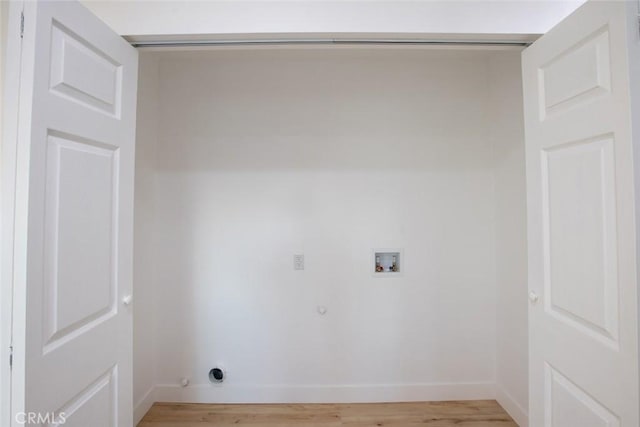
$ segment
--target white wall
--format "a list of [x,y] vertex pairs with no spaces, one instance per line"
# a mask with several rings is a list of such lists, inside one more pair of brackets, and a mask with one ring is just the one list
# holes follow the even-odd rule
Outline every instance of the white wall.
[[491,139],[495,158],[496,266],[496,309],[497,321],[496,365],[497,399],[522,427],[527,427],[528,399],[528,340],[527,259],[525,163],[521,68],[519,56],[496,53],[490,62],[490,80],[492,111]]
[[[155,280],[155,360],[156,400],[219,401],[350,401],[476,398],[494,398],[496,377],[496,193],[492,128],[502,125],[491,111],[490,83],[499,84],[490,71],[490,53],[409,49],[266,49],[167,54],[160,59],[157,147],[153,233]],[[373,279],[369,268],[372,247],[404,247],[406,271],[401,279]],[[221,387],[208,384],[207,371],[219,361],[228,371],[228,379]],[[306,271],[293,271],[294,253],[306,254]],[[510,81],[520,79],[517,68],[505,69]],[[514,97],[515,86],[507,85],[500,94]],[[184,390],[177,385],[183,376],[192,383]],[[329,309],[324,317],[316,312],[319,304]],[[138,198],[145,191],[137,180]]]
[[517,1],[489,0],[373,1],[366,0],[346,1],[189,1],[181,0],[159,1],[104,1],[82,0],[87,6],[120,34],[125,35],[191,34],[318,33],[406,33],[427,34],[431,33],[494,34],[543,34],[585,1],[583,0],[561,0],[547,1],[525,0]]
[[135,189],[134,222],[134,292],[135,304],[134,317],[133,400],[135,410],[134,417],[137,423],[153,402],[153,388],[156,382],[155,326],[155,262],[156,264],[154,229],[156,217],[155,212],[156,189],[155,182],[155,170],[158,123],[158,100],[159,70],[157,57],[142,54],[139,60],[139,77],[137,116]]

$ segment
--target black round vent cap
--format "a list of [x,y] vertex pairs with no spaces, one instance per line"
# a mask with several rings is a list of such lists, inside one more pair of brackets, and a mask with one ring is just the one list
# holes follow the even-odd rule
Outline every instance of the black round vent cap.
[[214,368],[210,370],[209,374],[209,378],[211,382],[222,382],[224,378],[224,372],[219,368]]

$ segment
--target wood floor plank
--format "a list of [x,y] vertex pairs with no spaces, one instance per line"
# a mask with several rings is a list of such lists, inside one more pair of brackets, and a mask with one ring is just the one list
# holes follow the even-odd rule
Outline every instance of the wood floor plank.
[[423,426],[430,427],[517,427],[517,425],[498,403],[492,400],[475,401],[423,402],[391,403],[333,404],[200,404],[155,403],[137,427],[206,427],[211,426],[286,427],[294,426],[307,427],[401,427]]

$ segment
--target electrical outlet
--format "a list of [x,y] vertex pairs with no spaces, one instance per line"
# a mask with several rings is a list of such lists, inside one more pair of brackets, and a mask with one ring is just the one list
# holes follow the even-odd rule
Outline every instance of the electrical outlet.
[[302,254],[295,254],[294,257],[294,270],[304,270],[304,255]]

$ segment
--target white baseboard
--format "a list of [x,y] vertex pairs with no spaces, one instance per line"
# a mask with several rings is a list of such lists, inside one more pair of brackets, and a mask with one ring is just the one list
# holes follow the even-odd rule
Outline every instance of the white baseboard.
[[135,405],[134,408],[134,427],[138,424],[149,410],[155,401],[155,388],[153,385]]
[[439,384],[377,385],[328,385],[306,386],[284,385],[263,386],[247,385],[227,385],[199,384],[183,387],[177,384],[160,384],[155,387],[155,402],[225,403],[342,403],[375,402],[436,401],[453,400],[473,400],[496,399],[495,383],[444,383]]
[[528,427],[528,411],[524,408],[508,393],[500,386],[496,384],[496,400],[514,420],[520,427]]

